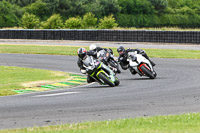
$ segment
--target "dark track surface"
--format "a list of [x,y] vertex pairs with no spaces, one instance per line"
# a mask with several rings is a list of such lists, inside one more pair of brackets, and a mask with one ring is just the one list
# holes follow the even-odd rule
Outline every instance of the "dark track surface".
[[[51,125],[87,121],[106,120],[111,119],[126,118],[142,116],[177,114],[189,112],[200,112],[200,60],[174,59],[158,59],[154,58],[153,61],[157,64],[155,68],[158,74],[157,79],[153,80],[144,77],[134,76],[129,73],[129,71],[123,71],[118,77],[122,83],[117,87],[113,87],[101,86],[97,83],[87,86],[39,93],[35,93],[4,97],[0,97],[0,129],[11,128],[19,128],[36,126]],[[76,64],[77,57],[69,56],[36,55],[7,54],[0,54],[0,65],[26,67],[52,70],[79,73],[79,70]],[[69,94],[66,92],[77,92],[73,94]]]

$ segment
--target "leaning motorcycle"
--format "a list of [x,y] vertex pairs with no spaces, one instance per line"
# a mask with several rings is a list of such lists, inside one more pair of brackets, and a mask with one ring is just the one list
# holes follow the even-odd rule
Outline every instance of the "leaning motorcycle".
[[129,52],[128,55],[128,59],[130,67],[130,69],[134,70],[136,72],[141,76],[146,76],[152,79],[156,78],[157,75],[153,67],[149,61],[149,60],[145,58],[145,57],[140,54],[138,54],[135,52]]
[[118,78],[117,78],[112,70],[102,62],[97,59],[93,58],[95,57],[89,56],[87,55],[86,59],[84,61],[83,59],[83,64],[86,69],[87,74],[91,77],[97,82],[102,85],[106,85],[106,84],[112,87],[117,86],[118,86],[120,82]]
[[104,50],[100,50],[97,54],[97,58],[101,61],[106,65],[110,67],[110,69],[114,71],[116,73],[121,73],[121,70],[119,68],[119,64],[118,63],[114,58],[113,54],[111,54],[111,53]]

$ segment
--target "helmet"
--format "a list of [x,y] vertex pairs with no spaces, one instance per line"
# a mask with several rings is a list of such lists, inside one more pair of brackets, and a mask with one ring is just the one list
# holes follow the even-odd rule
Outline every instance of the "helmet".
[[89,48],[91,50],[95,50],[96,49],[96,45],[95,44],[91,44]]
[[117,49],[117,52],[120,54],[118,55],[123,55],[125,52],[125,48],[123,46],[119,46]]
[[86,58],[87,52],[85,48],[79,48],[77,51],[78,56],[80,59],[84,59],[85,56]]

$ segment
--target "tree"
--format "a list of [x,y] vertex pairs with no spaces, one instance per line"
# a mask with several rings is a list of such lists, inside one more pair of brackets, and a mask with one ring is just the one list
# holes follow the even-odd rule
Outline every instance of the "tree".
[[50,11],[50,14],[52,14],[56,13],[56,10],[59,6],[59,1],[61,0],[41,0],[45,3],[46,3],[47,6]]
[[113,29],[111,28],[117,27],[118,24],[115,22],[115,18],[113,18],[113,15],[108,16],[106,18],[106,16],[102,19],[100,19],[100,22],[98,27],[101,29]]
[[168,5],[168,1],[166,0],[149,0],[152,4],[154,7],[157,12],[158,10],[158,13],[162,13],[167,7]]
[[7,27],[18,26],[18,24],[20,21],[20,19],[19,19],[22,15],[23,11],[20,7],[16,5],[12,5],[12,4],[4,0],[2,1],[0,1],[0,27]]
[[25,13],[22,17],[21,22],[22,20],[21,25],[22,27],[26,29],[34,29],[39,28],[40,24],[40,20],[39,19],[36,15],[27,13]]
[[59,5],[57,9],[57,13],[62,14],[62,15],[64,18],[68,18],[78,16],[83,16],[86,12],[85,7],[83,2],[85,1],[81,0],[60,0],[59,3]]
[[103,11],[102,16],[108,16],[110,14],[116,14],[120,12],[120,7],[117,0],[97,0],[97,2],[99,2],[101,8],[102,6]]
[[119,13],[121,9],[120,8],[119,3],[118,5],[118,0],[91,0],[90,2],[85,4],[86,10],[88,12],[90,12],[94,14],[99,18],[104,16],[108,16],[110,14],[115,14]]
[[146,0],[119,0],[119,4],[121,7],[121,13],[126,14],[151,14],[155,13],[154,7],[153,6],[150,1]]
[[31,13],[29,14],[33,14],[39,17],[40,17],[41,20],[45,20],[46,19],[50,16],[51,16],[51,10],[48,8],[47,3],[46,3],[41,0],[37,0],[36,2],[29,5],[25,7],[26,12]]
[[[32,3],[36,2],[36,0],[8,0],[6,1],[12,4],[15,4],[19,6],[23,7]],[[2,0],[0,0],[0,1],[1,1]]]

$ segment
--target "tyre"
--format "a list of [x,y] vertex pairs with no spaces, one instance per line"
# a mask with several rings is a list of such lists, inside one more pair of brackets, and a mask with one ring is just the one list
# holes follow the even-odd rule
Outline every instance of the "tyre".
[[112,60],[109,61],[111,62],[109,62],[111,66],[117,69],[116,73],[117,71],[117,73],[121,73],[120,68],[119,70],[119,65],[116,61]]
[[142,72],[147,76],[152,79],[156,78],[155,77],[153,73],[143,65],[141,67]]
[[114,87],[115,85],[106,75],[101,72],[102,73],[99,73],[98,77],[101,79],[107,84],[111,87]]
[[121,73],[121,69],[120,71],[119,66],[117,66],[117,73]]
[[121,83],[120,82],[119,79],[116,77],[115,78],[115,83],[114,81],[116,87],[117,86]]

